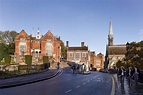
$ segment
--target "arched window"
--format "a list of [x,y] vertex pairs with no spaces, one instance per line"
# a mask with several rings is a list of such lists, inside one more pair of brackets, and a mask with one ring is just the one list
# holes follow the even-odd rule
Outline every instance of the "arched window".
[[53,47],[52,43],[46,43],[46,53],[48,56],[52,56],[52,53]]

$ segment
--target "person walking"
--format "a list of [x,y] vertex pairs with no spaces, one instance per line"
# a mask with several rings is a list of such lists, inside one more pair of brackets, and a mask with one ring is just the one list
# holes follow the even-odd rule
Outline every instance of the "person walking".
[[123,66],[121,66],[119,70],[119,79],[122,86],[124,83],[125,70]]
[[135,66],[134,65],[133,74],[133,78],[135,82],[136,86],[138,83],[140,70]]
[[60,62],[57,62],[57,69],[61,68],[60,67]]
[[128,82],[129,88],[132,84],[132,81],[133,71],[132,67],[128,67],[126,71],[126,77]]

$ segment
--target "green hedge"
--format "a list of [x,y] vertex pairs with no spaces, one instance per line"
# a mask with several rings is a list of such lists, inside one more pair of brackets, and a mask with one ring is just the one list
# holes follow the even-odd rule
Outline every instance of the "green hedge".
[[32,63],[32,56],[30,55],[25,55],[25,62],[27,65],[31,65]]
[[10,65],[11,61],[11,56],[7,55],[4,57],[4,58],[6,65]]
[[19,65],[18,68],[20,70],[28,70],[26,69],[33,70],[31,69],[39,70],[43,70],[44,69],[44,65],[30,65],[32,66],[24,65]]
[[49,57],[47,56],[43,56],[43,64],[46,63],[50,62],[49,61]]

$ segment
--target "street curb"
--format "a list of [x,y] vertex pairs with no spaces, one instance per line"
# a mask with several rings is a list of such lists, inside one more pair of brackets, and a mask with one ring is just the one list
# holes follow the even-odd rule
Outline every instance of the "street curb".
[[113,75],[111,75],[112,79],[112,86],[111,95],[115,95],[115,86],[116,88],[115,83],[115,78],[114,80]]
[[42,73],[48,71],[50,69],[46,69],[42,70],[38,72],[30,73],[18,75],[9,76],[1,78],[0,79],[0,80],[12,78],[16,77],[25,76],[29,75]]
[[61,70],[58,71],[58,72],[53,75],[49,77],[35,80],[27,82],[19,83],[15,84],[7,85],[0,86],[0,89],[8,88],[13,87],[19,86],[23,85],[30,84],[42,81],[53,78],[54,77],[63,71]]

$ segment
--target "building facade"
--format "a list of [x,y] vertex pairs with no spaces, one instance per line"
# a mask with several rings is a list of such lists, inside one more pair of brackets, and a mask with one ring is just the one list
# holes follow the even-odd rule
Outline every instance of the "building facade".
[[68,40],[66,43],[67,51],[67,60],[70,61],[75,62],[80,64],[87,63],[89,65],[91,65],[89,66],[97,69],[97,70],[105,68],[104,67],[104,55],[100,53],[96,56],[95,51],[89,51],[87,46],[84,45],[84,42],[81,42],[81,46],[75,47],[77,46],[71,47],[69,47],[68,42],[69,44]]
[[84,42],[81,42],[81,46],[77,47],[69,47],[68,42],[69,44],[68,40],[66,43],[67,49],[67,60],[70,61],[76,62],[79,63],[87,63],[89,58],[88,57],[88,47],[86,46],[84,46]]
[[39,63],[43,56],[48,56],[52,59],[57,62],[60,61],[61,50],[59,49],[61,49],[60,45],[61,41],[59,36],[58,38],[53,35],[50,30],[43,36],[40,35],[40,33],[39,29],[38,29],[36,37],[35,37],[31,35],[29,35],[23,30],[16,36],[15,43],[15,53],[16,61],[17,63],[21,62],[25,54],[26,55],[32,55],[32,60],[33,64],[35,64]]
[[125,58],[126,48],[126,44],[118,44],[114,45],[113,42],[113,36],[112,25],[112,21],[110,21],[109,30],[108,40],[108,44],[106,45],[106,49],[105,64],[105,68],[112,69],[116,68],[116,62],[119,60],[123,60],[121,59]]
[[96,70],[104,69],[104,55],[101,53],[100,53],[96,55],[94,51],[93,51],[91,52],[90,53],[90,63],[92,67],[92,68],[96,68]]

